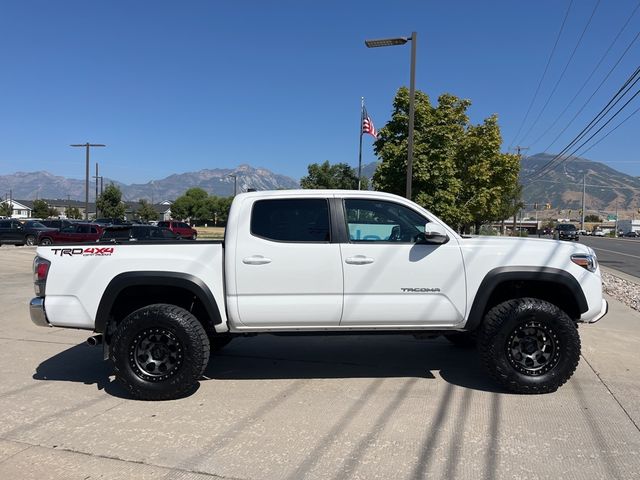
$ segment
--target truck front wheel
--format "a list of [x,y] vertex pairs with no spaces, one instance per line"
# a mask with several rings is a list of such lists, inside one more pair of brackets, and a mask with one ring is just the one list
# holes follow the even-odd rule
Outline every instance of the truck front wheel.
[[166,400],[178,398],[185,395],[194,388],[208,363],[210,351],[209,341],[205,330],[196,317],[186,310],[177,306],[165,304],[154,304],[139,309],[128,315],[118,326],[112,340],[111,355],[116,377],[127,389],[133,397],[146,400]]
[[579,361],[581,345],[576,326],[566,313],[551,303],[536,298],[521,298],[507,301],[495,306],[487,313],[478,337],[478,347],[488,373],[506,389],[519,393],[547,393],[555,391],[571,377],[575,370]]

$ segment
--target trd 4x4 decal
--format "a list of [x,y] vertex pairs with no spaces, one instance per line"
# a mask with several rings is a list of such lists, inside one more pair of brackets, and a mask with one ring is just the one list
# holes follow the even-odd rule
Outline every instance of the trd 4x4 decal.
[[52,248],[52,252],[56,255],[63,256],[111,256],[114,252],[114,247],[90,247],[86,248]]

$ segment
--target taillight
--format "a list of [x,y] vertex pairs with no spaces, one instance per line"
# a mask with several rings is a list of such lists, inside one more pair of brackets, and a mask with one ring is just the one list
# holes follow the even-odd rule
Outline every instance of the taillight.
[[34,286],[35,294],[39,297],[45,297],[45,292],[46,282],[49,270],[50,265],[49,261],[40,257],[36,256],[33,263],[34,281]]

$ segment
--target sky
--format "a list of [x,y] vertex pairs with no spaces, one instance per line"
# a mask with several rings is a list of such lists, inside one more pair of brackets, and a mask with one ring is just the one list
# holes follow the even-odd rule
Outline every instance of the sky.
[[[321,1],[128,1],[4,0],[0,9],[0,174],[42,170],[72,178],[84,178],[84,151],[68,144],[91,142],[108,145],[92,151],[91,162],[99,162],[101,175],[127,183],[143,183],[175,173],[248,164],[300,179],[311,162],[345,162],[357,167],[361,96],[378,130],[389,120],[396,89],[409,83],[410,45],[367,50],[364,39],[417,35],[416,87],[435,100],[444,92],[471,99],[470,120],[476,124],[497,113],[504,138],[503,151],[516,144],[531,148],[526,153],[557,152],[569,143],[617,91],[640,63],[640,39],[632,46],[589,103],[554,144],[549,145],[590,96],[640,30],[640,9],[635,14],[585,88],[556,124],[552,125],[594,68],[638,4],[638,0],[574,0],[544,79],[539,83],[571,0],[515,1],[511,0]],[[640,156],[636,144],[640,123],[639,112],[585,155],[631,175],[640,175]],[[566,71],[537,123],[533,123],[552,91],[597,3],[597,8]],[[363,163],[375,161],[371,137],[364,136]],[[608,127],[612,127],[640,106],[638,97]],[[539,84],[539,93],[524,124],[525,115]]]

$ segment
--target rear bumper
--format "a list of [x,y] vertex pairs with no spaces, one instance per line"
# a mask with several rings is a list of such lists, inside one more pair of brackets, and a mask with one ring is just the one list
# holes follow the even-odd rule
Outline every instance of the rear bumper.
[[30,317],[33,323],[38,326],[45,327],[51,327],[50,323],[48,322],[44,306],[44,298],[40,297],[36,297],[31,300],[29,306]]

